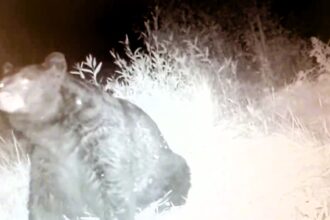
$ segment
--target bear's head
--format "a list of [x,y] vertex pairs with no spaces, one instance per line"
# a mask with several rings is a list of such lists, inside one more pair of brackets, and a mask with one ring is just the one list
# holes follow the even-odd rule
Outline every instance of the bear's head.
[[53,112],[57,110],[61,97],[60,90],[67,73],[67,66],[65,58],[63,54],[58,52],[53,52],[47,56],[42,64],[34,65],[30,65],[17,70],[13,70],[12,66],[8,65],[4,68],[4,75],[0,83],[0,110],[9,114],[16,114],[36,117],[41,119],[48,116]]

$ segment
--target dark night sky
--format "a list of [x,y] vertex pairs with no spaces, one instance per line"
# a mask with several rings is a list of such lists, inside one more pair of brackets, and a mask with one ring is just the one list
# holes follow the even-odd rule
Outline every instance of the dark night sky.
[[[23,53],[29,52],[38,54],[37,56],[17,56],[13,58],[17,63],[30,62],[35,62],[35,59],[40,59],[39,54],[43,56],[51,50],[59,50],[63,52],[73,59],[83,59],[87,53],[91,53],[96,54],[100,57],[110,56],[108,52],[112,47],[118,45],[118,41],[123,39],[126,33],[132,35],[132,31],[133,24],[142,24],[144,15],[148,9],[148,0],[138,0],[134,1],[124,0],[95,0],[91,1],[77,0],[0,0],[0,35],[1,43],[12,49],[19,47]],[[7,56],[12,59],[12,54]]]
[[[80,60],[90,52],[102,58],[111,57],[108,54],[109,49],[117,46],[119,40],[123,39],[126,33],[133,35],[132,29],[133,24],[141,25],[143,21],[143,15],[149,10],[152,0],[94,0],[90,1],[80,0],[0,0],[0,50],[0,62],[6,59],[19,63],[30,62],[34,62],[53,50],[59,50],[65,53],[72,60]],[[272,5],[273,11],[279,14],[283,19],[283,24],[292,29],[295,29],[306,36],[312,35],[316,35],[323,38],[323,40],[328,40],[330,28],[330,0],[273,0]],[[226,0],[218,0],[218,5]],[[13,55],[11,51],[17,51]]]
[[273,0],[273,11],[281,15],[284,19],[283,24],[290,29],[300,30],[299,31],[306,36],[311,36],[311,35],[320,37],[323,40],[327,41],[330,36],[330,0]]

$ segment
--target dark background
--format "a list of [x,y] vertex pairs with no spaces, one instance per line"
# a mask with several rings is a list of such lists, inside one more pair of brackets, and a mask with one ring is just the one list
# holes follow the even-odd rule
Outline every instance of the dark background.
[[[0,63],[10,61],[18,65],[34,62],[38,62],[48,53],[55,50],[64,52],[70,63],[82,60],[89,52],[103,60],[110,60],[109,49],[114,48],[120,50],[121,46],[118,41],[123,40],[126,33],[130,36],[133,46],[139,46],[140,42],[132,39],[137,39],[138,34],[132,31],[143,27],[144,18],[155,4],[155,0],[93,0],[89,1],[83,0],[0,0]],[[316,36],[327,42],[330,35],[330,0],[274,0],[270,2],[271,11],[281,17],[283,25],[305,37]],[[218,0],[202,1],[215,8],[230,1]],[[245,1],[231,0],[239,5]],[[194,1],[185,1],[189,4]],[[258,3],[264,3],[259,0]]]
[[330,0],[273,0],[271,4],[273,12],[278,13],[282,18],[282,24],[289,28],[297,31],[304,36],[310,37],[311,36],[316,36],[321,38],[322,40],[327,41],[330,35]]
[[[134,1],[126,0],[93,0],[91,1],[79,0],[0,0],[0,47],[3,59],[7,58],[11,61],[22,65],[29,62],[36,62],[53,50],[64,52],[70,61],[82,60],[89,52],[101,59],[110,58],[109,49],[116,47],[120,47],[118,41],[123,40],[126,34],[136,39],[138,34],[132,31],[142,25],[144,16],[148,11],[151,4],[146,0],[138,0]],[[22,52],[17,54],[16,50]],[[11,53],[15,50],[16,54]]]

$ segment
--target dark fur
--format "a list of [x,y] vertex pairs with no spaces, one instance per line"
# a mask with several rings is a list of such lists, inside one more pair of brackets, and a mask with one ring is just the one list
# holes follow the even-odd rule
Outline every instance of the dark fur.
[[[28,66],[4,77],[0,94],[0,109],[7,113],[11,126],[28,140],[32,147],[31,154],[31,174],[29,204],[29,220],[57,220],[64,219],[63,215],[73,219],[80,216],[85,216],[86,212],[98,217],[102,220],[133,220],[137,209],[144,208],[152,202],[162,197],[171,190],[168,201],[176,205],[184,204],[190,185],[190,175],[189,168],[183,158],[170,150],[158,128],[151,118],[138,107],[127,101],[105,94],[99,89],[80,82],[66,73],[66,62],[64,56],[59,53],[52,53],[45,60],[43,64]],[[24,105],[13,106],[8,107],[8,96],[13,100],[24,100]]]

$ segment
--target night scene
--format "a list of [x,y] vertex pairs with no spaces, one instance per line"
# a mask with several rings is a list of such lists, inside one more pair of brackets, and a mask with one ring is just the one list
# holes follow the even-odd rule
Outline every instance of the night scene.
[[330,1],[326,0],[140,0],[0,0],[0,220],[244,220],[330,220],[330,88]]

